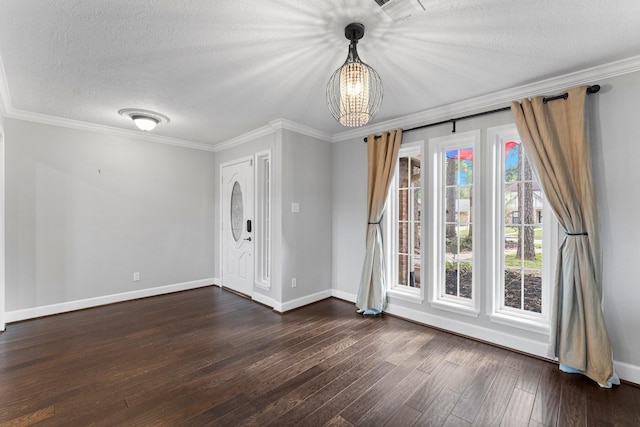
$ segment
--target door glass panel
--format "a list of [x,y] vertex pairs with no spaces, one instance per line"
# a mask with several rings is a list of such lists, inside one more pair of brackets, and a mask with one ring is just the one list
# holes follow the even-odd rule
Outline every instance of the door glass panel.
[[238,242],[242,234],[243,218],[243,210],[242,191],[240,186],[238,182],[236,181],[233,186],[231,196],[230,211],[230,218],[232,235],[235,241]]

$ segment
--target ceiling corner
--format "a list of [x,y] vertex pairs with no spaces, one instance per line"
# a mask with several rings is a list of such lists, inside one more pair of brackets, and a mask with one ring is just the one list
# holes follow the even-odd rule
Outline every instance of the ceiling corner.
[[280,118],[275,120],[270,121],[269,124],[274,130],[284,129],[295,132],[318,139],[324,141],[328,142],[332,142],[332,135],[326,132],[318,130],[317,129],[288,120]]

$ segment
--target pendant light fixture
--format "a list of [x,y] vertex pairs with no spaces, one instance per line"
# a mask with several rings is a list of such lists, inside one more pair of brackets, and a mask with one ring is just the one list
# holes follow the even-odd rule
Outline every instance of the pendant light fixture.
[[353,127],[363,126],[372,120],[378,112],[382,101],[383,91],[381,80],[377,72],[359,58],[356,48],[357,42],[364,36],[365,26],[359,23],[351,23],[345,29],[345,36],[350,42],[347,59],[345,63],[335,71],[329,80],[326,91],[327,102],[329,110],[333,117],[344,126]]
[[121,116],[130,118],[133,121],[137,128],[143,131],[151,131],[159,124],[169,123],[170,119],[166,116],[162,114],[148,110],[128,108],[119,110],[118,112]]

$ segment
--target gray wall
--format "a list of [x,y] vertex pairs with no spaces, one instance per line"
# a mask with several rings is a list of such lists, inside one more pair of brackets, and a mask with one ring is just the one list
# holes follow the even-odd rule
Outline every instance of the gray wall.
[[[640,123],[637,119],[637,100],[640,96],[640,72],[597,82],[602,85],[601,93],[590,98],[592,160],[596,193],[600,215],[604,262],[603,277],[605,316],[614,347],[614,358],[619,365],[626,364],[636,373],[640,367],[640,342],[637,338],[637,329],[640,324],[640,288],[636,268],[640,228],[637,224],[637,213],[640,209],[640,199],[637,188],[640,183],[640,168],[637,163],[640,158]],[[361,138],[335,144],[333,151],[333,288],[338,296],[354,298],[357,293],[365,248],[366,196],[366,147]],[[480,327],[489,327],[507,335],[511,334],[546,346],[547,336],[492,323],[484,316],[471,318],[453,313],[440,313],[429,305],[426,296],[422,305],[396,300],[392,300],[396,306],[444,316],[456,322],[473,324]],[[457,123],[457,131],[462,132],[513,123],[511,113],[507,112]],[[444,125],[406,134],[403,142],[417,141],[450,134],[452,126]],[[486,304],[483,300],[483,311]]]
[[640,97],[640,72],[597,82],[602,86],[601,93],[593,97],[590,121],[590,137],[595,188],[600,218],[603,253],[603,267],[604,311],[608,329],[613,343],[615,360],[633,365],[640,369],[640,341],[637,336],[640,323],[640,279],[638,258],[640,237],[640,227],[637,222],[640,209],[640,123],[637,104]]
[[351,294],[357,294],[364,258],[366,243],[367,204],[367,146],[363,142],[362,137],[355,140],[334,144],[332,154],[332,190],[333,194],[332,215],[333,219],[332,232],[332,262],[333,266],[332,277],[332,285],[337,296],[349,299]]
[[[283,134],[282,206],[282,252],[283,302],[289,301],[319,292],[331,289],[332,252],[331,233],[332,223],[331,166],[331,144],[308,136],[285,130]],[[295,202],[299,203],[300,213],[292,213],[290,205]],[[297,287],[292,289],[291,280],[294,276],[297,280]]]
[[[220,165],[271,148],[272,174],[272,267],[271,288],[267,290],[256,287],[253,292],[265,295],[277,303],[285,303],[331,289],[331,229],[332,225],[331,164],[331,143],[281,128],[270,134],[231,148],[216,153],[215,174],[219,177]],[[216,188],[216,223],[219,223],[219,209],[220,201],[219,188]],[[299,203],[300,213],[291,213],[292,202]],[[220,278],[220,260],[216,258],[215,277]],[[297,287],[292,289],[291,280],[294,276],[297,280]],[[219,236],[216,232],[215,245],[219,247]]]
[[[5,212],[4,208],[5,194],[5,171],[4,148],[4,118],[0,107],[0,239],[4,244],[5,228]],[[5,313],[5,245],[3,244],[0,248],[0,331],[4,331],[6,326]]]
[[[144,141],[11,119],[6,119],[6,310],[11,311],[204,279],[213,277],[214,201],[213,153]],[[141,280],[133,283],[132,272],[141,272]]]

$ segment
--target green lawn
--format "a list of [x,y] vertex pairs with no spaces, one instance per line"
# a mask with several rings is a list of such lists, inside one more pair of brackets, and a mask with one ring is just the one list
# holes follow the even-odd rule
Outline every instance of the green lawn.
[[[518,227],[514,226],[505,226],[505,237],[518,237]],[[541,239],[542,237],[542,227],[540,226],[535,226],[534,229],[534,238],[537,239]]]
[[[525,260],[524,265],[525,268],[538,269],[542,269],[542,255],[537,252],[535,261],[531,261]],[[517,259],[515,254],[506,254],[505,257],[505,266],[510,267],[521,267],[521,261],[518,257]]]

